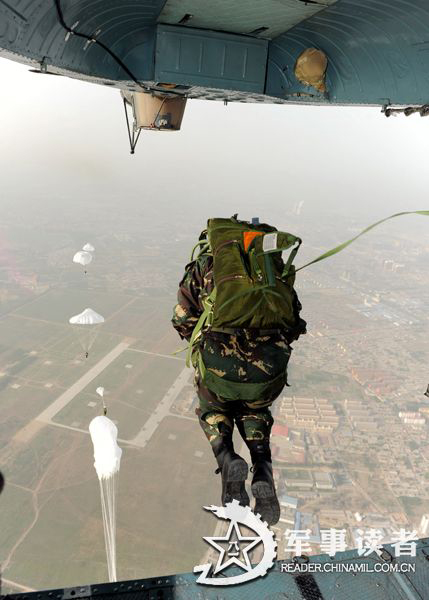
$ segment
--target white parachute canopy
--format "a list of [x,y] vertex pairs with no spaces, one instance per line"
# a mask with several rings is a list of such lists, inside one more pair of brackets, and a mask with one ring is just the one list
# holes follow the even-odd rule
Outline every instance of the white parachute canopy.
[[86,308],[83,312],[74,316],[69,319],[69,323],[73,325],[78,339],[82,347],[87,355],[95,341],[100,329],[99,325],[104,322],[104,317],[90,308]]
[[83,251],[79,251],[74,255],[73,260],[73,262],[79,264],[83,266],[87,266],[92,260],[92,254],[89,253],[91,252]]
[[119,473],[122,451],[117,442],[118,431],[116,426],[111,420],[104,416],[97,416],[90,422],[89,429],[94,448],[94,466],[99,479],[107,561],[109,578],[111,582],[117,581],[116,564],[116,494],[117,480]]
[[116,425],[108,418],[104,416],[97,416],[90,422],[89,429],[94,447],[94,466],[100,480],[105,479],[110,477],[119,471],[120,463],[122,452],[121,448],[117,445],[117,439],[118,431]]
[[87,243],[83,246],[82,250],[86,252],[94,252],[95,250],[94,246],[89,243]]
[[86,308],[85,310],[78,314],[70,318],[69,321],[71,324],[80,325],[94,325],[99,324],[104,322],[104,317],[96,312],[90,308]]

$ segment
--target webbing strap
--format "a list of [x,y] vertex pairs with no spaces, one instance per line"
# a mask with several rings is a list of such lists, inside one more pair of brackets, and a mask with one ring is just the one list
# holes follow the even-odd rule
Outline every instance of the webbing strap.
[[207,240],[201,240],[193,247],[190,259],[191,263],[194,259],[194,255],[196,248],[200,248],[199,256],[205,252],[209,251],[210,246]]
[[297,253],[302,242],[302,240],[298,238],[298,245],[291,251],[282,273],[282,278],[283,278],[287,277],[291,268],[292,264],[293,261]]
[[409,214],[417,214],[427,216],[429,216],[429,210],[425,210],[421,211],[408,211],[404,212],[396,213],[378,221],[369,226],[362,231],[360,233],[349,240],[324,253],[311,261],[300,267],[296,271],[296,272],[312,264],[322,260],[339,252],[349,245],[358,238],[375,227],[384,222],[395,217],[404,215]]
[[252,268],[256,274],[257,278],[260,280],[264,279],[263,278],[262,270],[260,267],[255,254],[255,250],[256,249],[252,248],[249,253],[249,260]]
[[211,321],[213,305],[216,297],[216,288],[214,288],[210,294],[203,301],[204,309],[198,321],[193,330],[189,344],[188,349],[186,360],[186,366],[190,367],[193,349],[202,330],[206,323]]
[[264,254],[264,262],[266,277],[266,282],[267,280],[269,286],[275,286],[276,281],[275,280],[275,275],[273,270],[273,266],[271,258],[268,254]]

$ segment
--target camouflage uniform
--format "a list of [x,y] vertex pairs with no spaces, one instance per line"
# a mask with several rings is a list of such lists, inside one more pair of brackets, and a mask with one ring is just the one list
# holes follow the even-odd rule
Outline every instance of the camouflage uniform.
[[[292,349],[290,343],[305,332],[305,321],[298,317],[301,305],[295,293],[294,305],[298,320],[296,328],[292,330],[274,330],[266,335],[247,329],[237,329],[235,333],[228,333],[212,331],[203,334],[200,346],[206,368],[214,373],[231,381],[257,383],[267,382],[286,370]],[[198,368],[196,368],[194,382],[199,400],[199,407],[196,411],[203,430],[211,444],[215,445],[225,431],[232,431],[235,423],[241,435],[246,442],[257,440],[268,442],[273,421],[269,408],[275,399],[280,395],[284,384],[272,388],[262,397],[254,401],[232,400],[214,393],[202,383]],[[189,341],[193,330],[203,310],[202,299],[213,290],[213,258],[209,255],[203,255],[185,267],[185,274],[179,285],[178,303],[175,307],[172,322],[180,337]]]

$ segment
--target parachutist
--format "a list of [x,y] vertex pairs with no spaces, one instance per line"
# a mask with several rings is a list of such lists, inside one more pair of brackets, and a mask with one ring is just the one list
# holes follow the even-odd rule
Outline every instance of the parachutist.
[[99,325],[104,322],[104,317],[91,309],[87,308],[81,313],[70,318],[69,323],[73,325],[73,329],[76,333],[82,349],[85,354],[85,358],[87,358],[97,336],[99,329]]
[[424,394],[425,396],[429,397],[429,386],[428,384],[426,392]]
[[107,414],[107,406],[104,406],[103,409],[103,413],[105,417]]
[[[196,370],[195,383],[199,404],[196,410],[200,424],[211,446],[222,481],[222,505],[236,499],[243,506],[251,504],[244,484],[248,474],[248,464],[234,451],[233,432],[235,424],[250,453],[253,474],[251,488],[255,501],[254,510],[270,525],[277,523],[280,517],[280,506],[277,498],[272,468],[270,437],[273,420],[270,407],[287,384],[287,368],[292,349],[290,344],[306,333],[306,323],[299,315],[302,306],[293,287],[293,279],[285,277],[297,249],[291,252],[288,265],[283,263],[280,252],[294,245],[300,239],[261,222],[255,217],[252,223],[240,221],[235,214],[231,219],[210,219],[195,248],[200,247],[200,252],[194,261],[193,253],[180,283],[172,323],[180,336],[189,342],[187,365],[192,363]],[[268,285],[254,284],[260,274],[269,284],[271,276],[276,287],[268,304],[265,296]],[[243,280],[238,294],[234,283],[225,283],[237,279]],[[276,256],[267,253],[275,249],[280,253]],[[245,294],[251,294],[251,300],[244,301]],[[223,282],[217,292],[215,282]],[[206,322],[214,323],[213,327],[205,327]],[[216,263],[214,256],[221,256]],[[275,305],[278,297],[282,301]],[[232,303],[239,296],[240,300]]]

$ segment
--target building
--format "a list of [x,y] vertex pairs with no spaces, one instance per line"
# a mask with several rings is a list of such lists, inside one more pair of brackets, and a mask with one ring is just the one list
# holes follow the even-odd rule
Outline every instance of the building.
[[309,489],[313,488],[313,480],[310,473],[302,469],[300,470],[284,469],[284,482],[287,488],[300,488]]
[[316,489],[325,490],[330,490],[334,489],[334,485],[332,477],[329,472],[318,471],[313,473]]
[[312,513],[309,513],[297,511],[295,517],[294,530],[305,530],[309,529],[311,532],[307,540],[311,544],[320,544],[321,539],[320,534],[320,530],[318,521],[317,516]]
[[298,505],[298,499],[294,497],[283,494],[283,495],[279,497],[279,502],[282,507],[289,508],[296,510]]

